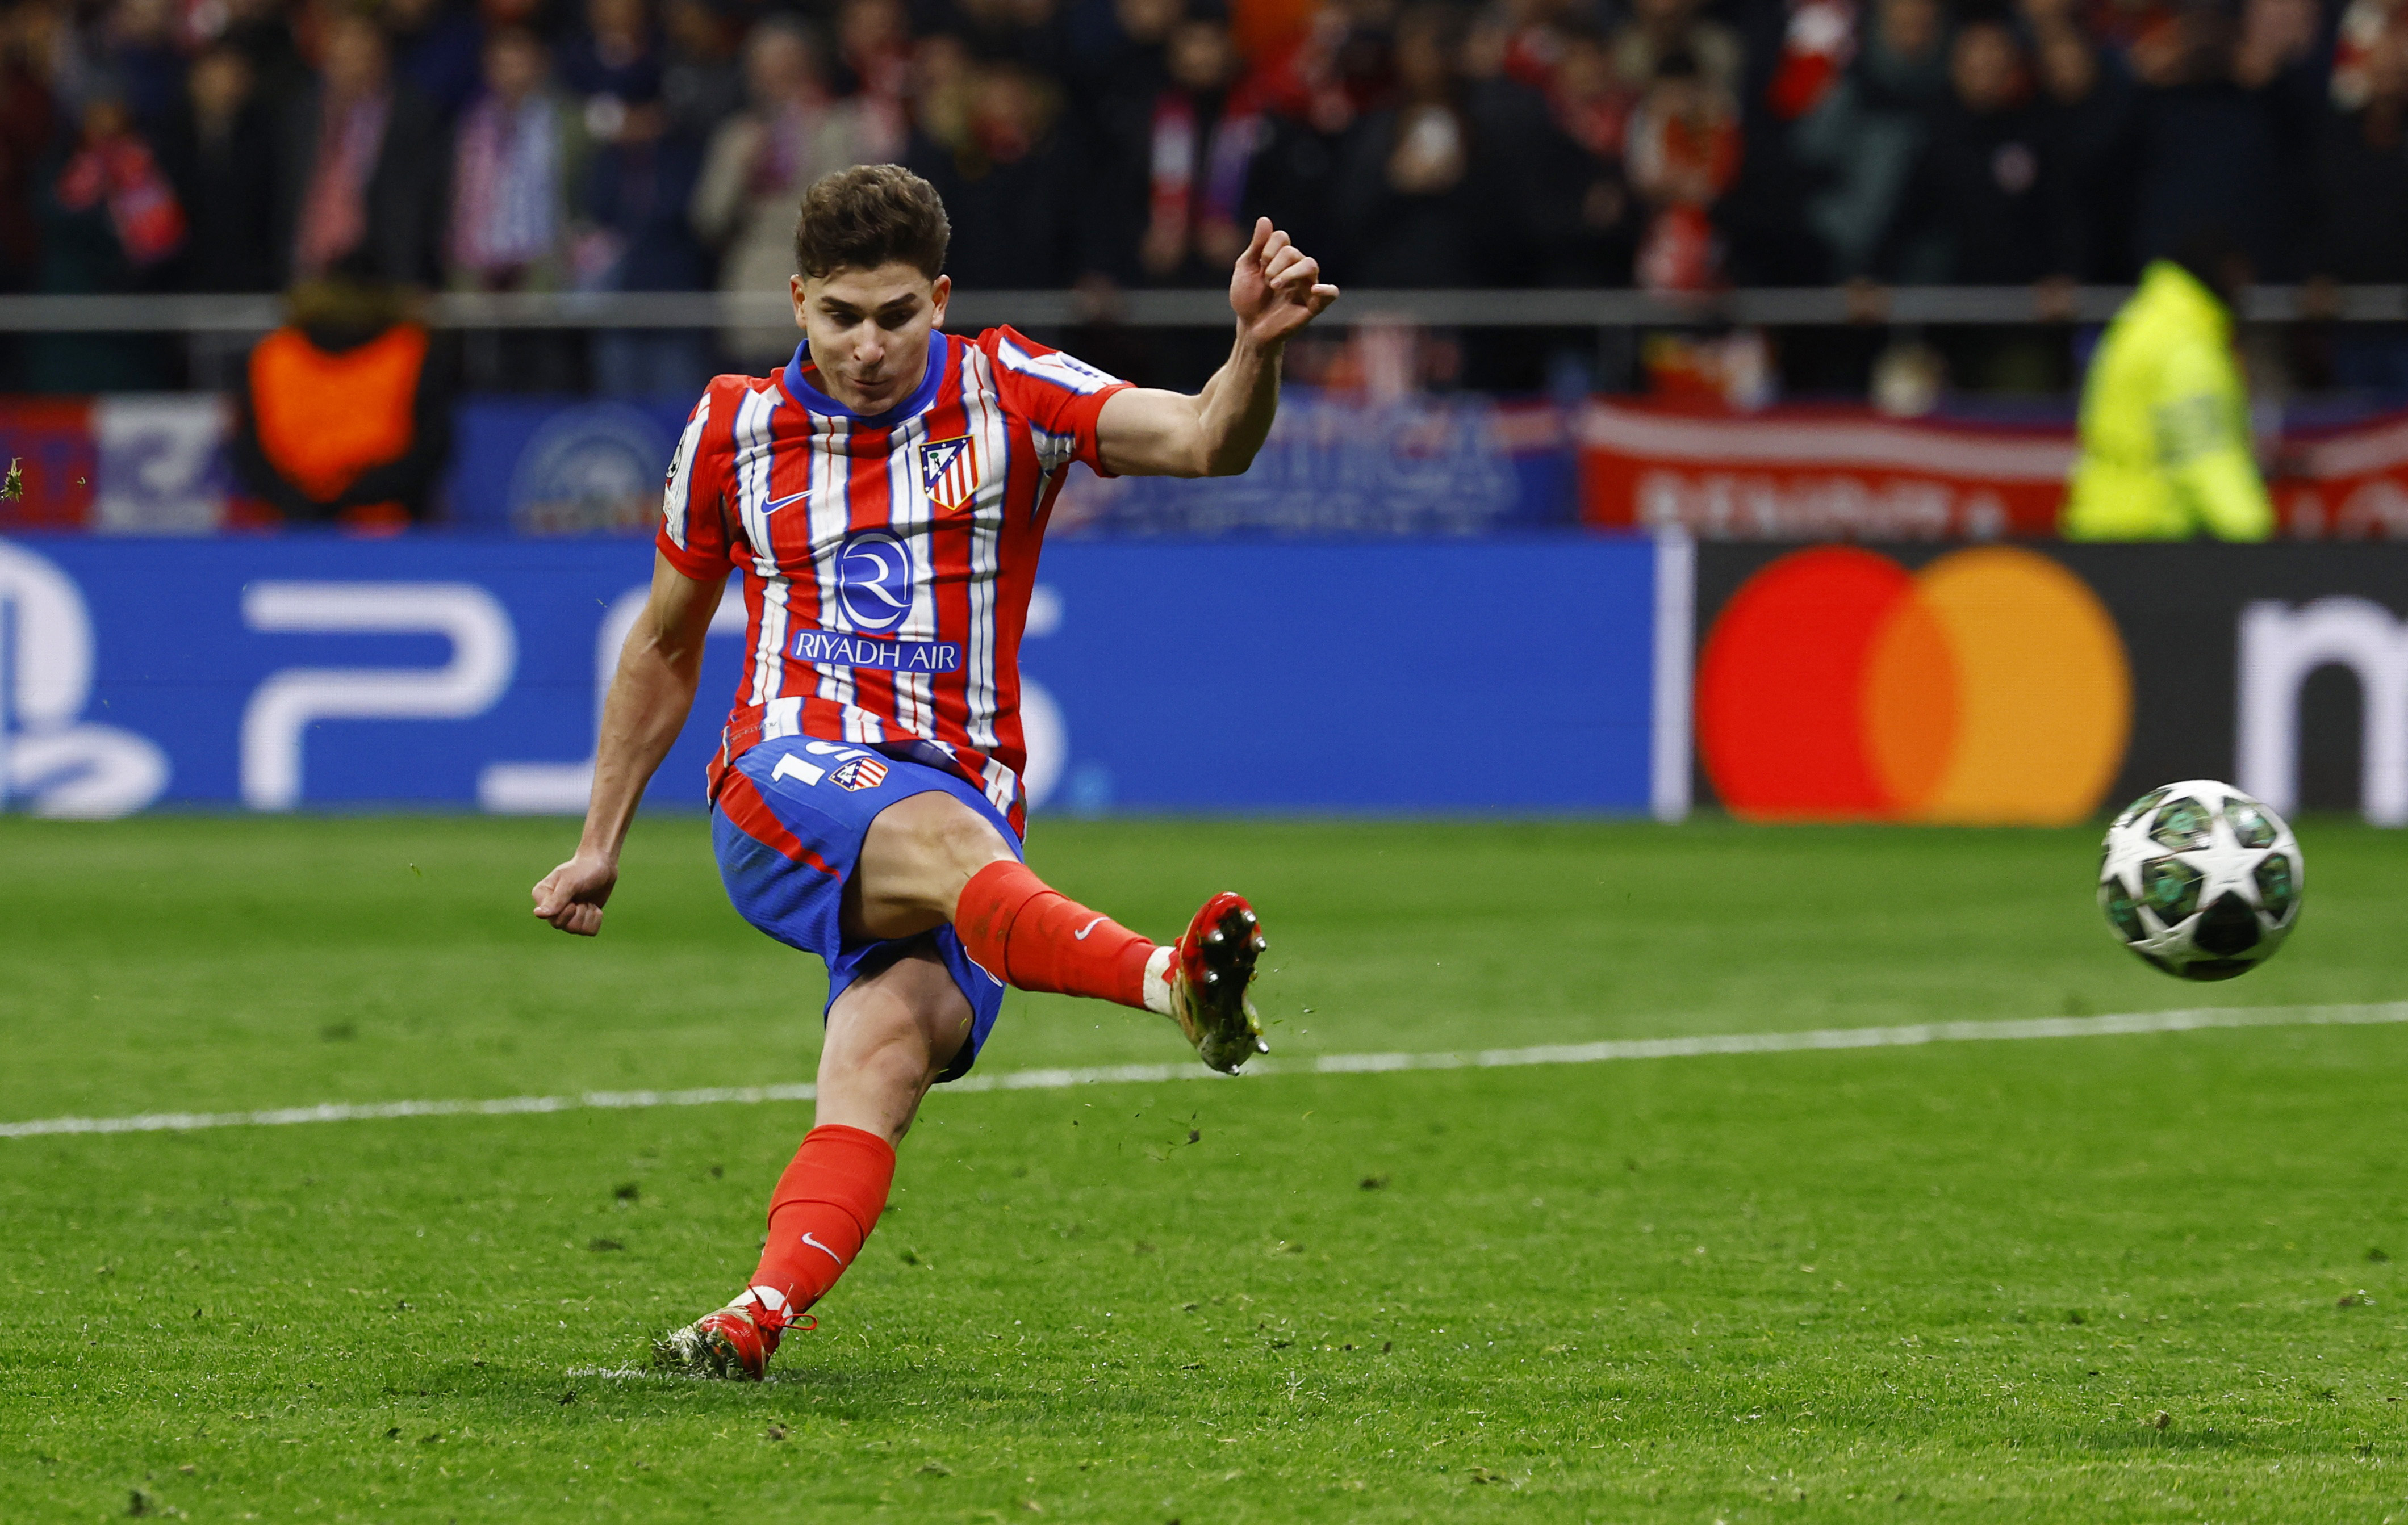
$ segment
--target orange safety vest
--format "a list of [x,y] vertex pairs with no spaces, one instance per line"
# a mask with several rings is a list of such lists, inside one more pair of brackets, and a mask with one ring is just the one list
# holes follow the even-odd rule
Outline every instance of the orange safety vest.
[[358,348],[331,353],[315,347],[301,331],[289,327],[273,332],[253,349],[249,370],[251,408],[262,454],[277,473],[316,502],[331,503],[367,469],[399,459],[408,450],[416,429],[415,400],[430,343],[424,328],[401,323]]

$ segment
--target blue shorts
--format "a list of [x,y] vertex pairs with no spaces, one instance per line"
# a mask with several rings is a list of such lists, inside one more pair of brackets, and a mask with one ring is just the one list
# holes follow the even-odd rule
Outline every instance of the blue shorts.
[[841,901],[871,823],[882,811],[904,799],[930,791],[951,794],[989,820],[1017,855],[1020,839],[991,802],[952,771],[849,745],[791,736],[760,742],[737,759],[720,781],[712,812],[714,846],[724,883],[736,908],[753,927],[792,947],[820,955],[827,965],[829,1005],[858,978],[874,975],[907,954],[925,949],[940,955],[973,1011],[971,1033],[939,1081],[958,1078],[970,1069],[1000,1010],[1005,986],[971,962],[952,924],[904,940],[849,939],[840,929]]

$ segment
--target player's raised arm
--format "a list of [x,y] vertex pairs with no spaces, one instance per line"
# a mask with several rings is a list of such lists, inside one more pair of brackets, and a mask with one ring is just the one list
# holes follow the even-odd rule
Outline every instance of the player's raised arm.
[[533,888],[534,914],[562,931],[590,936],[598,934],[605,905],[615,884],[619,853],[645,787],[681,729],[695,699],[708,628],[722,597],[723,584],[688,578],[664,556],[657,556],[650,599],[625,642],[605,705],[589,806],[577,853]]
[[1245,472],[1267,437],[1276,410],[1281,358],[1285,341],[1339,298],[1339,288],[1320,281],[1320,267],[1266,218],[1257,220],[1252,241],[1236,262],[1229,292],[1238,329],[1230,357],[1196,396],[1154,389],[1127,389],[1107,399],[1097,420],[1097,448],[1104,465],[1115,474],[1189,477],[1229,476]]

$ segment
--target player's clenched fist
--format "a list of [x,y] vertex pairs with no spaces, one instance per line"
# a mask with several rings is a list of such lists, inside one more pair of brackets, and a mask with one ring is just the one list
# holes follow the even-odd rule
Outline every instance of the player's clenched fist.
[[607,902],[614,887],[617,876],[615,865],[581,854],[555,868],[531,891],[535,903],[533,914],[557,929],[580,935],[597,935]]
[[1250,244],[1236,261],[1229,297],[1245,339],[1261,346],[1280,342],[1312,321],[1340,296],[1339,287],[1321,282],[1318,263],[1297,249],[1285,232],[1275,229],[1268,218],[1258,218]]

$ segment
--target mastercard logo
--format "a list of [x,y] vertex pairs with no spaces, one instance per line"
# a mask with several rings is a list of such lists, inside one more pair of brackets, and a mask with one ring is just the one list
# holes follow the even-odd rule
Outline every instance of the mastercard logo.
[[1824,547],[1788,554],[1756,573],[1724,606],[1700,652],[1695,702],[1698,753],[1722,804],[1739,818],[1761,820],[1860,820],[1994,824],[2066,824],[2092,817],[2121,765],[2130,725],[2130,672],[2114,619],[2088,586],[2059,563],[2031,550],[1988,547],[1948,552],[1914,574],[1888,558],[1857,548]]

